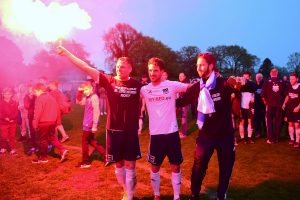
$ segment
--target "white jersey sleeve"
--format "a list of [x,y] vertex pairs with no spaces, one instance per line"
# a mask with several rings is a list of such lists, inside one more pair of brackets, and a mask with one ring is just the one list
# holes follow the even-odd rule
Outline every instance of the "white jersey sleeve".
[[187,89],[189,85],[188,83],[183,83],[176,81],[170,81],[174,86],[175,91],[178,93],[182,92],[186,92]]
[[149,131],[151,135],[168,134],[178,131],[178,127],[176,115],[176,94],[179,92],[184,92],[189,85],[182,83],[174,81],[164,81],[154,87],[151,83],[147,85],[142,87],[141,92],[142,97],[144,98],[149,116]]

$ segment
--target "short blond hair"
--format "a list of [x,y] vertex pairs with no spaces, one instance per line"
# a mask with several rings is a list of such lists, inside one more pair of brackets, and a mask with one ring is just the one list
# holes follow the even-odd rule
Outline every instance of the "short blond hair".
[[2,94],[7,93],[13,94],[13,89],[9,87],[6,87],[2,89]]
[[45,92],[47,88],[44,84],[40,83],[38,83],[34,85],[33,90],[36,91],[41,91]]

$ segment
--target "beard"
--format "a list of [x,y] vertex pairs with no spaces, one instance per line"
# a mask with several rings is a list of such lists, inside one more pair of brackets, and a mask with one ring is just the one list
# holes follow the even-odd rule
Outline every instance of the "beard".
[[155,76],[151,77],[150,78],[151,83],[152,82],[156,82],[160,81],[161,77]]
[[208,77],[211,72],[211,70],[210,72],[208,68],[207,70],[199,72],[198,73],[200,78],[204,78]]

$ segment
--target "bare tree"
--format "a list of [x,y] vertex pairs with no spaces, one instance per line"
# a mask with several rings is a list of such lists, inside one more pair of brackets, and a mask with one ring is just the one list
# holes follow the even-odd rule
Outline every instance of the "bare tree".
[[287,64],[288,68],[289,71],[297,73],[298,76],[300,76],[300,52],[296,52],[292,54],[287,58],[289,59]]
[[104,34],[103,38],[105,45],[104,44],[104,49],[108,57],[106,58],[106,62],[110,67],[112,69],[116,60],[120,57],[124,56],[128,56],[130,51],[135,43],[141,38],[141,34],[139,33],[132,27],[128,24],[124,23],[119,23],[114,26],[114,27],[110,28],[108,32]]
[[227,46],[222,45],[220,46],[212,47],[208,48],[208,51],[212,53],[216,56],[217,60],[217,64],[220,69],[221,73],[223,73],[226,75],[240,75],[245,71],[254,72],[254,66],[256,66],[259,61],[258,57],[249,53],[248,53],[246,49],[237,45],[233,45]]
[[198,55],[201,51],[198,47],[194,46],[183,46],[177,53],[178,57],[178,61],[181,66],[180,65],[180,70],[185,72],[190,78],[195,77],[197,77],[197,74],[196,67],[195,67]]

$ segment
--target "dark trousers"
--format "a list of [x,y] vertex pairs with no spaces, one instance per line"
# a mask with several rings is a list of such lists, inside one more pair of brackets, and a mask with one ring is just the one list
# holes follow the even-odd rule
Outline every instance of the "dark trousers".
[[41,159],[45,159],[47,158],[47,154],[48,144],[49,142],[59,150],[61,155],[63,153],[65,149],[64,148],[58,140],[56,135],[55,134],[55,130],[56,124],[44,124],[38,126],[38,130],[40,143],[40,155]]
[[88,161],[89,155],[89,147],[88,145],[90,144],[100,153],[105,156],[106,152],[104,148],[100,145],[97,142],[94,137],[94,133],[87,131],[83,131],[82,140],[82,160],[83,162]]
[[[267,106],[266,111],[266,115],[267,133],[267,139],[272,142],[278,142],[281,129],[282,119],[282,108],[280,107],[271,106]],[[274,119],[275,130],[273,130],[273,121]]]
[[33,115],[28,115],[29,122],[30,134],[31,137],[30,138],[31,148],[37,148],[36,139],[36,133],[33,127],[32,123],[33,119]]
[[217,194],[218,199],[225,199],[227,190],[229,185],[229,181],[231,176],[234,163],[235,159],[234,137],[233,133],[232,135],[225,137],[221,139],[213,139],[206,136],[198,136],[196,143],[196,148],[194,158],[194,162],[192,170],[191,183],[191,189],[192,195],[198,196],[200,192],[201,186],[207,170],[210,159],[213,153],[216,148],[219,165],[219,184]]
[[265,107],[258,107],[254,109],[254,117],[253,119],[254,129],[257,135],[258,134],[262,135],[262,129],[265,128],[266,128],[266,111]]
[[187,135],[188,123],[188,116],[189,106],[187,106],[179,108],[180,115],[181,121],[181,127],[180,132],[185,135]]

